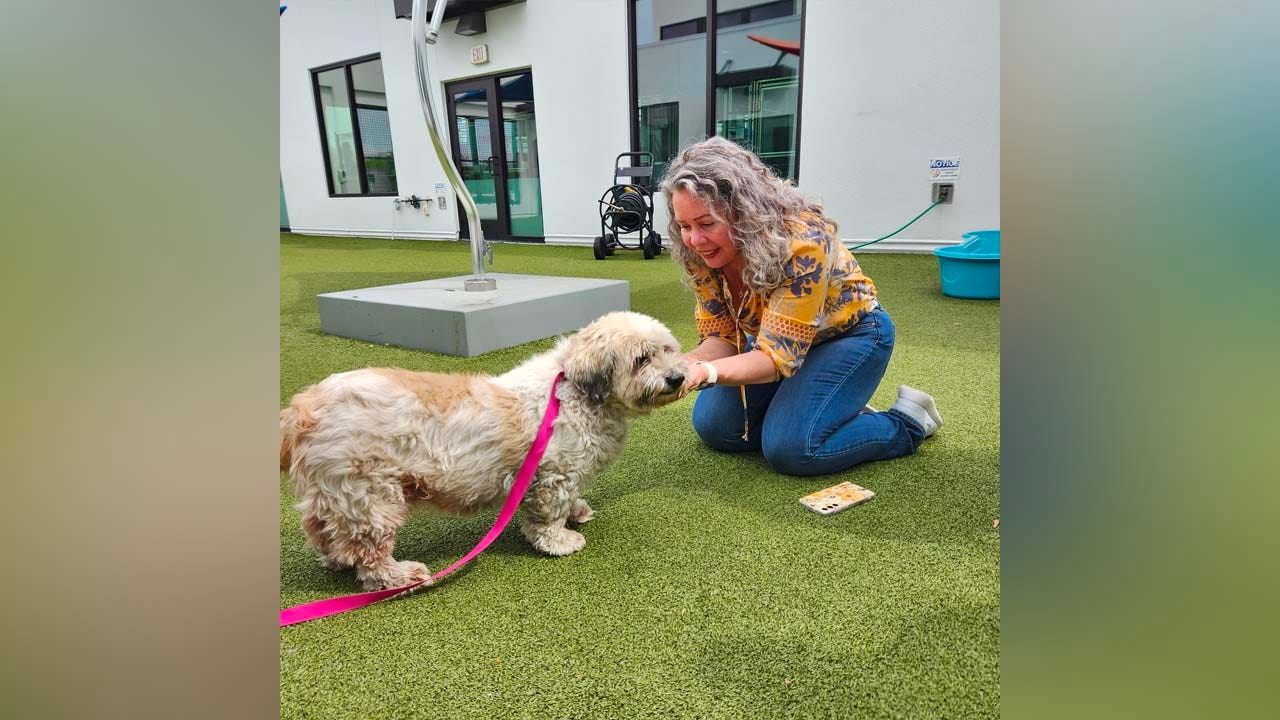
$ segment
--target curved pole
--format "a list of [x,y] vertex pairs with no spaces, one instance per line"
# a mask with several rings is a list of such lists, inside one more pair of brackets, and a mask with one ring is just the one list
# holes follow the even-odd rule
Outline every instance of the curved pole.
[[430,138],[438,159],[449,181],[463,205],[468,218],[474,277],[464,281],[464,289],[468,291],[496,290],[496,279],[485,277],[484,259],[487,254],[492,261],[492,253],[488,243],[484,238],[479,219],[478,210],[473,197],[461,179],[460,173],[442,142],[431,98],[431,84],[426,57],[426,44],[435,44],[447,0],[437,0],[428,29],[423,10],[424,0],[414,0],[411,13],[412,37],[414,48],[419,94]]

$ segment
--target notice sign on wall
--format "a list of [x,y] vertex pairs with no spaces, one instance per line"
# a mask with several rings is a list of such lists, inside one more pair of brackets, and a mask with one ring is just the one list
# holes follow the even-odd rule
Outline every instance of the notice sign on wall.
[[470,47],[470,62],[473,64],[481,64],[489,61],[487,44]]
[[939,158],[930,158],[929,163],[930,179],[934,181],[953,180],[960,178],[960,171],[961,163],[959,157],[941,157]]

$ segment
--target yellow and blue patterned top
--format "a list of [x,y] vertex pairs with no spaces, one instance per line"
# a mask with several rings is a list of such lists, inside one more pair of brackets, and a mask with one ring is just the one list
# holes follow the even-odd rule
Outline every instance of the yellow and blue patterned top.
[[791,377],[802,365],[810,347],[852,329],[874,306],[877,292],[873,282],[864,275],[852,254],[840,241],[832,224],[814,214],[807,213],[787,224],[791,237],[792,255],[784,270],[784,282],[763,296],[747,289],[741,308],[733,307],[732,298],[722,272],[701,266],[691,279],[697,300],[695,318],[700,342],[709,337],[717,337],[733,344],[741,352],[754,339],[754,347],[769,355],[781,377]]

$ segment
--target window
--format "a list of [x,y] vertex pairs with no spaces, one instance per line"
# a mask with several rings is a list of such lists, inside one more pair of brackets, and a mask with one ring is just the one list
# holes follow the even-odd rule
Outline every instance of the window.
[[[716,13],[716,24],[719,29],[750,23],[791,16],[795,12],[794,5],[796,0],[776,0],[768,3]],[[666,40],[689,35],[702,34],[706,32],[706,16],[662,26],[660,30],[660,39]]]
[[631,74],[632,150],[653,152],[659,174],[681,146],[714,134],[723,136],[754,152],[781,177],[798,180],[800,152],[800,111],[804,0],[777,0],[753,3],[747,0],[630,0],[629,33],[631,45]]
[[[754,152],[781,177],[795,180],[798,140],[800,43],[802,27],[799,6],[792,0],[782,0],[717,15],[715,42],[718,68],[715,76],[716,98],[714,112],[715,132]],[[722,18],[736,14],[753,25],[749,28],[737,23],[726,25]]]
[[669,160],[679,151],[679,102],[669,102],[640,107],[640,152],[653,152],[654,168],[653,178],[655,182],[664,175]]
[[387,102],[380,56],[369,56],[311,70],[328,187],[331,196],[393,196],[397,194],[396,176]]
[[[629,115],[632,119],[632,151],[653,152],[655,182],[660,179],[670,161],[683,145],[706,137],[708,133],[707,42],[705,29],[707,0],[635,0],[631,6],[632,64],[633,91]],[[671,29],[675,24],[700,28],[699,33],[690,32],[671,42]],[[673,23],[691,17],[687,22]],[[700,11],[704,17],[695,17]]]
[[705,18],[698,18],[665,26],[660,29],[660,39],[665,40],[705,33],[706,31]]
[[716,17],[717,27],[721,29],[738,25],[788,17],[796,12],[794,5],[796,0],[776,0],[776,1],[720,13]]

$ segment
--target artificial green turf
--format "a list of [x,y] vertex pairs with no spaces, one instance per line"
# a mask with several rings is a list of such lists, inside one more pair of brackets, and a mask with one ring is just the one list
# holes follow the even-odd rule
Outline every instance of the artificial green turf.
[[[537,555],[512,527],[483,555],[441,585],[400,599],[281,631],[281,715],[285,718],[981,718],[998,716],[999,539],[991,521],[999,515],[999,304],[941,296],[935,258],[921,255],[865,254],[858,257],[898,327],[895,353],[873,405],[889,407],[901,382],[932,392],[947,425],[914,456],[865,465],[832,477],[796,478],[772,473],[758,455],[729,456],[702,448],[690,426],[691,397],[634,422],[623,456],[583,494],[598,514],[581,529],[589,540],[583,552],[560,559]],[[321,335],[314,297],[317,293],[470,273],[469,247],[463,244],[281,236],[281,401],[330,373],[368,366],[499,373],[553,343],[547,339],[468,360]],[[691,299],[668,256],[645,262],[638,252],[621,251],[605,262],[595,261],[589,248],[499,245],[493,271],[630,280],[632,309],[662,319],[687,348],[695,341]],[[281,477],[281,603],[285,606],[361,590],[351,574],[323,570],[306,549],[287,482]],[[420,508],[400,532],[396,555],[439,569],[461,556],[486,532],[496,512],[461,519]],[[848,479],[877,491],[874,501],[834,516],[818,517],[796,502],[801,495]]]

